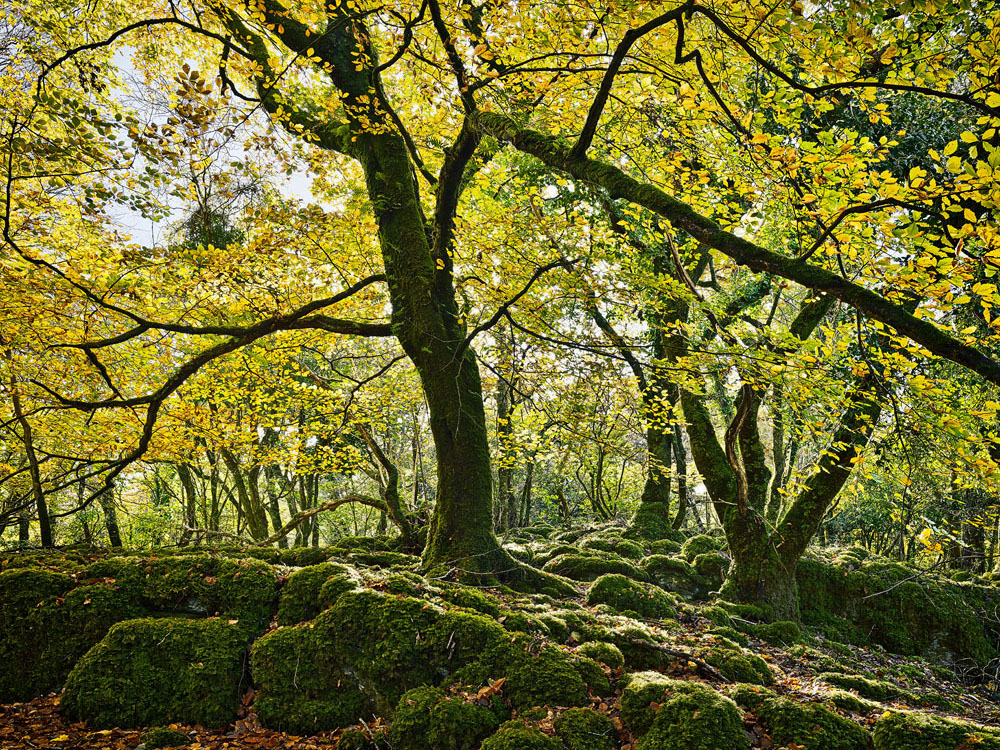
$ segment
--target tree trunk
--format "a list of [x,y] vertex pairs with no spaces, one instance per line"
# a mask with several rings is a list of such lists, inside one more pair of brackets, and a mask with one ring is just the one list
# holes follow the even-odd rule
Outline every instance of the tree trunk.
[[109,488],[100,495],[99,502],[104,515],[105,523],[110,545],[114,549],[118,549],[122,547],[122,543],[113,493],[113,489]]
[[39,466],[33,443],[32,430],[29,422],[23,413],[19,393],[12,375],[11,380],[11,392],[14,414],[22,429],[22,440],[29,466],[29,472],[33,497],[39,522],[41,542],[43,547],[49,548],[54,546],[54,538],[41,478]]

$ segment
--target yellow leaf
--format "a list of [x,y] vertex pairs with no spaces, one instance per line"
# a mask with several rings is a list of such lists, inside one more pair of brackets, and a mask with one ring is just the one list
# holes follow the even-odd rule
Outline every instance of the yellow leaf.
[[958,144],[957,141],[952,141],[947,144],[942,153],[946,156],[953,154],[957,149]]
[[963,142],[970,143],[976,142],[979,139],[976,135],[969,131],[963,131],[960,136]]

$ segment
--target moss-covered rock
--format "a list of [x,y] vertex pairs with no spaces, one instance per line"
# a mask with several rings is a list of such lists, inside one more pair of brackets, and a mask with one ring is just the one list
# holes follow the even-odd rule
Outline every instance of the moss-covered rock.
[[731,562],[728,556],[720,552],[709,552],[697,555],[691,562],[693,568],[711,590],[718,590],[724,583]]
[[632,560],[641,560],[645,555],[645,548],[637,542],[620,537],[610,537],[606,536],[587,539],[580,544],[580,548],[584,550],[598,550],[614,554]]
[[752,683],[758,685],[771,685],[774,681],[773,675],[767,664],[760,656],[737,648],[719,644],[699,653],[700,657],[709,664],[715,667],[724,676],[731,681],[738,682]]
[[647,575],[638,568],[625,560],[615,556],[599,556],[594,550],[591,555],[577,552],[561,554],[553,558],[543,566],[543,571],[560,575],[575,581],[586,582],[593,581],[605,574],[621,574],[634,580],[647,581]]
[[812,555],[801,560],[797,570],[801,617],[805,623],[821,629],[827,636],[850,643],[875,642],[893,653],[919,655],[947,665],[966,658],[983,665],[998,654],[994,644],[998,634],[989,630],[989,619],[981,614],[993,610],[1000,602],[995,588],[928,577],[915,578],[913,570],[897,563],[873,557],[862,561],[857,555],[839,555],[825,561]]
[[681,555],[687,562],[692,563],[699,555],[718,552],[724,548],[725,543],[723,539],[705,534],[700,534],[691,537],[684,541],[681,548]]
[[820,673],[819,678],[831,685],[855,691],[862,697],[882,702],[899,697],[904,691],[891,683],[880,680],[874,680],[860,676],[831,672]]
[[873,736],[875,750],[955,750],[967,748],[978,750],[1000,750],[1000,735],[995,730],[968,723],[955,721],[932,715],[903,711],[892,711],[886,713],[875,725]]
[[484,591],[467,586],[455,585],[448,585],[441,590],[439,594],[440,598],[458,606],[473,610],[495,618],[501,616],[502,602],[496,597]]
[[424,750],[431,748],[446,750],[475,750],[484,739],[498,729],[500,722],[496,714],[487,707],[466,702],[462,697],[450,695],[440,688],[424,686],[409,691],[402,696],[393,714],[389,737],[391,746],[397,750]]
[[803,634],[798,623],[791,621],[779,621],[771,623],[765,623],[751,626],[748,631],[755,637],[766,642],[778,645],[792,645],[803,641]]
[[587,657],[605,665],[612,669],[616,669],[624,666],[624,657],[621,650],[615,645],[611,643],[596,641],[592,641],[583,643],[576,648],[576,652],[581,655]]
[[567,750],[614,750],[617,746],[617,733],[613,724],[608,717],[589,708],[572,708],[559,715],[554,722],[555,731]]
[[[303,568],[293,573],[286,581],[280,592],[277,617],[278,625],[291,625],[313,619],[320,612],[320,590],[329,578],[336,576],[350,580],[352,579],[352,571],[343,565],[328,562]],[[351,588],[357,587],[352,583]]]
[[519,721],[510,721],[501,726],[498,732],[484,741],[480,750],[562,750],[561,743],[556,739],[545,735],[537,729]]
[[145,750],[156,750],[160,748],[180,747],[191,744],[191,740],[186,734],[181,731],[162,726],[152,728],[142,735],[142,744]]
[[657,619],[676,616],[672,599],[663,591],[651,585],[631,580],[620,574],[609,574],[599,577],[588,590],[587,601],[588,605],[605,604],[620,612],[636,612],[640,617]]
[[258,635],[265,630],[275,611],[278,595],[278,578],[273,566],[252,558],[231,559],[204,554],[182,556],[137,558],[127,556],[106,558],[91,565],[87,571],[87,576],[114,580],[115,586],[140,602],[143,607],[151,612],[165,612],[203,616],[217,615],[224,619],[235,620],[250,635]]
[[735,703],[755,713],[777,747],[792,744],[815,750],[868,750],[870,743],[868,732],[859,725],[837,714],[819,703],[800,703],[754,685],[738,685],[729,692]]
[[113,626],[103,640],[84,655],[68,676],[60,708],[69,717],[101,728],[142,726],[179,722],[217,726],[227,724],[235,718],[241,694],[246,636],[241,629],[221,619],[146,618],[121,622]]
[[509,632],[492,619],[462,610],[443,610],[424,600],[391,596],[370,590],[343,593],[335,605],[304,626],[274,630],[255,643],[252,654],[252,673],[260,689],[257,705],[260,718],[267,726],[302,733],[347,726],[362,718],[389,714],[408,689],[452,683],[479,686],[504,677],[503,694],[515,708],[523,709],[538,705],[581,705],[587,699],[586,686],[570,655],[550,644],[534,642],[528,635]]
[[842,690],[833,690],[824,696],[824,700],[828,703],[839,709],[852,712],[866,714],[882,708],[879,703],[859,697],[853,693]]
[[742,647],[746,647],[749,642],[748,636],[730,627],[716,627],[708,630],[707,634],[726,639]]
[[620,716],[626,727],[640,738],[636,750],[713,750],[750,748],[749,738],[743,728],[742,716],[734,703],[704,684],[670,679],[656,673],[634,673],[623,691]]
[[682,559],[663,555],[651,555],[643,560],[642,567],[644,573],[652,583],[689,601],[696,600],[704,597],[710,590],[710,584],[703,579],[688,562]]
[[672,538],[670,539],[662,539],[652,540],[648,542],[650,554],[669,555],[676,555],[680,553],[682,547],[682,543]]
[[0,702],[26,701],[60,686],[78,659],[103,637],[115,622],[144,614],[134,595],[112,582],[94,583],[75,587],[76,580],[66,575],[32,567],[11,567],[0,574]]

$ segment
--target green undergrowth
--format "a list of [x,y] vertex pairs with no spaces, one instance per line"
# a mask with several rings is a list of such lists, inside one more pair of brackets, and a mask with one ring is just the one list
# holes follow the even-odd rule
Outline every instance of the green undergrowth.
[[[863,748],[917,750],[994,747],[995,733],[954,717],[965,712],[953,674],[932,662],[990,659],[996,640],[982,611],[992,600],[992,583],[922,578],[905,568],[852,550],[826,551],[802,562],[803,622],[766,622],[759,608],[718,598],[730,562],[719,537],[709,535],[653,540],[617,525],[559,531],[541,526],[512,533],[504,543],[516,558],[562,576],[526,592],[423,573],[416,557],[397,550],[390,540],[347,539],[336,548],[291,550],[178,550],[138,554],[65,553],[0,557],[0,701],[27,700],[65,684],[61,710],[96,727],[164,725],[175,721],[220,726],[234,721],[241,697],[253,686],[255,716],[264,726],[301,735],[340,729],[337,747],[466,750],[612,750],[628,743],[636,750],[749,748],[748,726],[777,747],[831,750]],[[902,704],[929,712],[894,710]]]

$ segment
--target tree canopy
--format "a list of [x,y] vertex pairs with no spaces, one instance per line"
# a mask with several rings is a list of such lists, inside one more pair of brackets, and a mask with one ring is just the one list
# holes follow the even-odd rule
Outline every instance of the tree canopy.
[[49,546],[81,534],[91,541],[99,514],[111,544],[121,544],[118,509],[136,518],[123,525],[144,544],[223,537],[286,546],[366,527],[391,523],[430,567],[500,579],[537,580],[541,574],[509,557],[495,533],[533,520],[628,517],[637,538],[667,537],[680,527],[722,525],[734,566],[728,584],[737,598],[765,603],[778,619],[794,619],[796,563],[817,533],[857,538],[905,558],[921,552],[982,560],[996,552],[1000,395],[998,183],[1000,164],[1000,14],[992,2],[619,2],[592,5],[423,0],[384,5],[364,0],[45,3],[16,0],[1,29],[0,128],[3,189],[0,331],[4,431],[0,437],[0,541]]

